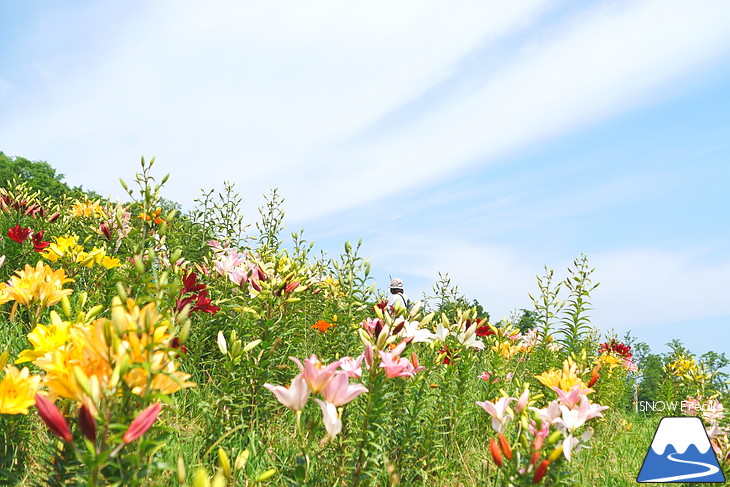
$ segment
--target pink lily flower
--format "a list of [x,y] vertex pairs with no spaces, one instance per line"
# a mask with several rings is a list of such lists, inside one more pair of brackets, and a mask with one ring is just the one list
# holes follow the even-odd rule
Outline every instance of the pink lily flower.
[[341,359],[340,369],[346,373],[348,377],[353,378],[360,378],[362,375],[362,369],[361,365],[364,358],[364,353],[354,359],[348,356]]
[[511,413],[510,415],[509,404],[516,400],[514,397],[500,397],[494,404],[492,401],[476,402],[476,404],[483,408],[488,413],[492,416],[492,427],[499,433],[503,433],[504,427],[513,417]]
[[491,377],[491,373],[485,371],[480,375],[477,377],[487,382],[496,383],[499,379],[495,377],[492,381]]
[[321,363],[314,353],[310,358],[304,360],[304,366],[296,357],[288,357],[297,364],[303,377],[312,393],[319,393],[327,384],[331,379],[341,364],[340,359],[326,366]]
[[408,359],[400,357],[392,352],[387,352],[379,351],[381,362],[380,367],[385,369],[386,377],[388,378],[403,377],[413,377],[415,372],[413,365]]
[[264,387],[271,391],[276,397],[279,402],[286,407],[296,412],[302,411],[310,395],[310,391],[302,375],[302,373],[293,378],[290,386],[288,387],[274,385],[266,383]]
[[369,391],[366,387],[361,384],[350,384],[347,373],[342,371],[337,371],[322,390],[321,394],[325,401],[337,407],[347,404],[359,395]]
[[564,405],[570,409],[574,408],[576,404],[582,400],[580,399],[595,390],[588,388],[585,389],[581,388],[580,384],[575,384],[568,393],[559,388],[554,386],[552,388],[557,394],[560,402]]

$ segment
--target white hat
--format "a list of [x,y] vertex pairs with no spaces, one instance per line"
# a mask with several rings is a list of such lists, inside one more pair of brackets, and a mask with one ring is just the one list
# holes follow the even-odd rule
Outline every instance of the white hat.
[[393,289],[398,289],[403,290],[403,281],[399,278],[392,278],[390,282],[390,288]]

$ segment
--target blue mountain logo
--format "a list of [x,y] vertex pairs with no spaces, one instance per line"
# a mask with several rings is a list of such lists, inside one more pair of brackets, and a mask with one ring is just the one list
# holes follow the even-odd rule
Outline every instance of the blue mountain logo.
[[665,417],[660,422],[637,479],[637,482],[671,483],[686,482],[721,483],[726,481],[717,460],[702,422],[698,417]]

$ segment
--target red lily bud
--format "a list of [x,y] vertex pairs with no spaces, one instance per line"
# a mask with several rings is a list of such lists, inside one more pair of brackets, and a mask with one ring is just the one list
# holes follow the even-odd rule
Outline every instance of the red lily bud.
[[260,292],[261,290],[262,289],[260,285],[257,281],[252,279],[252,280],[249,281],[250,286],[257,292]]
[[532,456],[530,462],[531,465],[535,465],[538,461],[540,457],[540,453],[539,451],[535,451]]
[[405,324],[405,320],[399,320],[392,332],[392,335],[397,335],[403,328]]
[[503,465],[503,460],[501,452],[499,446],[494,438],[490,438],[489,445],[490,451],[496,465],[501,468]]
[[105,237],[109,240],[111,241],[112,237],[111,235],[111,231],[108,225],[105,221],[102,221],[100,225],[100,230]]
[[376,339],[379,338],[380,334],[381,333],[383,329],[383,325],[382,321],[378,320],[376,320],[376,323],[374,329],[374,335]]
[[50,223],[52,223],[56,221],[59,218],[60,214],[59,212],[56,212],[50,216],[47,221]]
[[546,459],[537,468],[533,477],[532,484],[539,484],[547,472],[548,464],[549,466],[550,461]]
[[36,394],[35,397],[36,405],[38,409],[39,415],[53,433],[62,439],[67,442],[71,442],[73,439],[65,419],[58,408],[48,399],[44,396],[40,394]]
[[124,443],[130,443],[140,437],[149,430],[156,419],[161,409],[161,403],[154,403],[141,412],[131,423],[123,438]]
[[83,433],[90,441],[95,442],[96,440],[96,421],[94,417],[86,405],[82,405],[79,410],[78,417],[79,425]]
[[509,460],[511,460],[513,455],[512,456],[512,451],[510,447],[508,442],[501,432],[500,434],[499,432],[498,437],[499,443],[501,448],[504,453],[504,456]]
[[263,270],[259,267],[256,268],[259,279],[260,280],[265,281],[267,278],[267,276]]
[[301,281],[297,280],[290,283],[286,286],[284,290],[286,293],[290,293],[296,289],[299,286],[300,282]]

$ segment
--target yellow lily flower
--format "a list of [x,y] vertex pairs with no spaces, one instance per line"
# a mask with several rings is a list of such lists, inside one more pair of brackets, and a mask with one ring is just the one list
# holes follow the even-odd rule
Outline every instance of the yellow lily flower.
[[41,380],[40,376],[35,375],[31,376],[28,368],[24,367],[21,371],[9,364],[5,369],[5,375],[0,383],[0,414],[28,414],[28,408],[35,404],[34,396],[38,389]]

